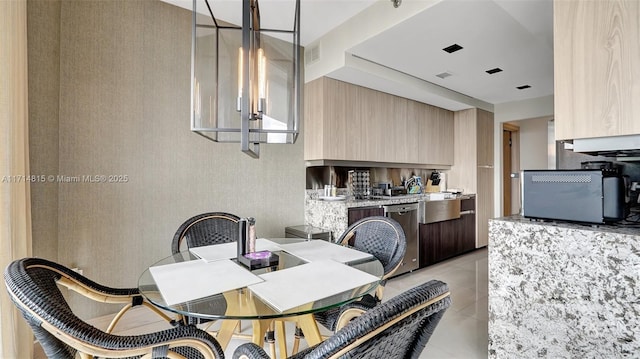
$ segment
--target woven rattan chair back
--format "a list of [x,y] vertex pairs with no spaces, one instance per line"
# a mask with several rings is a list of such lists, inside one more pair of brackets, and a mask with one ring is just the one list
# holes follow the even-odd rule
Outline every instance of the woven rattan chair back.
[[[187,248],[236,242],[239,237],[239,223],[240,217],[233,214],[222,212],[210,212],[197,215],[190,218],[180,225],[173,238],[171,246],[172,254],[180,253],[183,242],[185,243]],[[222,299],[205,303],[194,304],[188,303],[187,307],[189,311],[195,312],[199,311],[198,306],[210,306],[214,305],[220,307],[223,313],[227,305],[223,297]],[[190,316],[183,316],[182,321],[186,324],[192,324],[196,325],[213,321]]]
[[[320,344],[290,357],[298,359],[335,359],[340,358],[361,359],[387,359],[391,358],[406,359],[415,359],[419,357],[424,348],[451,302],[448,286],[441,281],[433,280],[409,290],[373,308],[350,322],[332,336]],[[251,344],[243,344],[234,351],[233,359],[241,359],[268,358],[261,347]]]
[[[376,305],[382,300],[385,285],[387,280],[401,264],[406,251],[407,244],[405,234],[399,223],[391,218],[379,216],[373,216],[364,218],[355,222],[338,238],[337,242],[343,245],[347,244],[361,251],[374,255],[383,265],[384,273],[379,286],[373,296],[368,294],[359,301],[325,311],[313,314],[316,321],[331,331],[338,329],[347,321]],[[294,349],[298,340],[296,336],[294,343]]]
[[358,250],[372,254],[382,263],[384,270],[384,279],[388,278],[398,267],[401,263],[406,251],[407,246],[405,234],[400,224],[393,219],[381,216],[373,216],[364,218],[354,223],[338,238],[337,243],[348,244]]
[[210,212],[197,215],[188,219],[179,227],[174,236],[172,243],[172,254],[179,253],[182,242],[185,241],[188,248],[225,243],[233,242],[237,241],[239,233],[239,217],[230,213],[218,212]]
[[147,354],[154,358],[167,358],[176,353],[188,358],[225,358],[222,349],[215,339],[205,332],[193,326],[180,326],[158,332],[139,335],[117,336],[101,330],[87,323],[75,315],[59,289],[59,285],[82,288],[81,292],[97,293],[101,300],[108,303],[120,302],[119,298],[123,297],[139,304],[144,300],[138,294],[136,289],[120,289],[103,286],[59,264],[39,258],[25,258],[13,262],[5,269],[4,276],[6,286],[11,298],[30,326],[48,358],[67,359],[88,355],[106,358],[139,357]]

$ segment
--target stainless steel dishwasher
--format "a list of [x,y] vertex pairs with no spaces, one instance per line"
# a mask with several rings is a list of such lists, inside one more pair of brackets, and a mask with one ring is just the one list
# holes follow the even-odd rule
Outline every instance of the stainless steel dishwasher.
[[387,205],[383,207],[385,216],[396,220],[401,226],[404,231],[407,243],[406,253],[402,262],[402,264],[394,274],[394,276],[418,269],[419,265],[418,255],[419,257],[418,238],[418,203],[409,203],[407,204]]

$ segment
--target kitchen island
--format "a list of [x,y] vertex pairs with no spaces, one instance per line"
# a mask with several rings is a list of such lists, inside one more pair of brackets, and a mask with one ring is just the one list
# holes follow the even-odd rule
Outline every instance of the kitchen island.
[[570,223],[534,221],[517,216],[491,220],[489,224],[489,358],[532,358],[536,357],[561,358],[607,358],[636,357],[640,351],[640,241],[640,227],[613,225],[594,226]]

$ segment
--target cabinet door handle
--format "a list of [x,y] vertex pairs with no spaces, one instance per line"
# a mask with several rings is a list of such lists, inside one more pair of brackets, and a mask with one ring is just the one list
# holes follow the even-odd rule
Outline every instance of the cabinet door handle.
[[464,211],[461,211],[460,213],[461,217],[463,215],[471,214],[475,214],[475,210],[468,210]]

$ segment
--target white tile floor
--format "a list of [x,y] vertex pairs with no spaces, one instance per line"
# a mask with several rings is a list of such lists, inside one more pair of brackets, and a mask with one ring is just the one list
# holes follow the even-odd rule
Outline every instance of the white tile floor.
[[[451,292],[452,304],[443,317],[420,358],[451,359],[464,359],[487,358],[488,338],[488,274],[487,249],[481,249],[438,264],[396,277],[388,281],[384,295],[386,300],[412,287],[432,279],[438,279],[448,284]],[[128,334],[150,332],[169,328],[166,322],[158,321],[156,316],[144,308],[136,308],[125,316],[116,328],[117,334]],[[226,350],[226,357],[231,359],[234,348],[246,341],[233,338]],[[95,319],[91,321],[97,327],[106,328],[110,320],[110,316]],[[46,358],[37,342],[34,349],[34,359]],[[287,333],[293,333],[293,324],[287,323]],[[251,328],[249,323],[242,323],[247,332]],[[301,348],[306,347],[306,343],[302,342]]]

